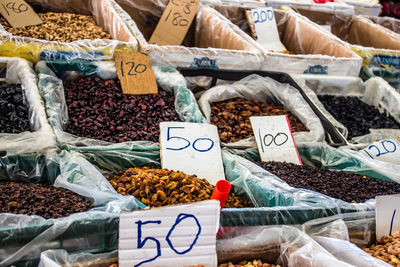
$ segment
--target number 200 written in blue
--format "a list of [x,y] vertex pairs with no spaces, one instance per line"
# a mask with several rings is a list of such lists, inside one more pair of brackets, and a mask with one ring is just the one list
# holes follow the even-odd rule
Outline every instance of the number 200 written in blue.
[[268,20],[270,21],[274,18],[274,14],[272,10],[265,10],[267,11],[261,10],[263,11],[253,11],[252,16],[254,20],[254,24],[258,23],[262,23]]
[[[187,253],[191,251],[196,243],[201,233],[202,228],[198,220],[194,215],[190,214],[180,213],[177,217],[175,222],[169,230],[165,238],[165,239],[171,250],[172,250],[177,254],[182,255]],[[194,239],[188,248],[182,251],[178,251],[174,246],[171,241],[171,236],[176,227],[184,220],[192,218],[195,223],[198,229]],[[136,267],[140,266],[145,263],[154,261],[155,260],[162,255],[160,241],[153,237],[147,237],[142,240],[142,226],[148,224],[162,224],[161,220],[153,221],[143,221],[139,220],[134,223],[137,224],[137,248],[139,249],[144,247],[147,241],[152,241],[156,244],[156,248],[157,254],[153,258],[143,261],[133,266]]]
[[[167,130],[167,141],[174,139],[182,140],[186,142],[186,145],[179,147],[171,148],[173,147],[168,147],[165,149],[169,150],[178,151],[183,150],[187,148],[192,144],[193,149],[199,152],[207,152],[211,150],[214,146],[214,142],[212,139],[208,138],[198,138],[192,143],[188,140],[187,139],[180,136],[171,136],[171,134],[170,130],[173,129],[185,129],[185,127],[168,127]],[[208,148],[204,149],[199,149],[196,144],[200,141],[206,141],[210,142],[210,144]]]

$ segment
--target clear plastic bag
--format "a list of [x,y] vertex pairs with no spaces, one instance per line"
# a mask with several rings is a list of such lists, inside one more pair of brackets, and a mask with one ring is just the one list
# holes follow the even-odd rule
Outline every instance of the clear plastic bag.
[[[200,107],[205,115],[207,122],[210,122],[211,112],[211,103],[239,97],[245,99],[262,101],[282,105],[287,110],[294,114],[308,128],[309,132],[294,132],[293,135],[296,143],[301,142],[318,142],[324,140],[324,129],[319,119],[315,114],[310,107],[297,90],[288,84],[282,84],[268,77],[263,77],[256,75],[251,75],[241,80],[227,85],[222,85],[216,86],[203,93],[198,102]],[[224,145],[228,146],[237,146],[253,147],[257,146],[253,137]]]
[[244,64],[248,69],[260,70],[264,59],[258,44],[229,21],[211,8],[200,4],[197,14],[190,29],[186,35],[182,45],[169,45],[159,46],[148,42],[165,8],[168,1],[154,0],[117,0],[123,12],[132,19],[126,20],[126,22],[133,35],[137,37],[142,50],[148,54],[155,65],[166,65],[176,67],[203,67],[227,69],[241,69]]
[[140,48],[137,41],[126,25],[124,15],[118,12],[114,0],[91,0],[87,1],[67,0],[54,0],[50,1],[46,0],[34,0],[29,2],[39,5],[52,11],[60,12],[77,13],[91,15],[95,18],[97,24],[110,34],[115,40],[98,39],[94,40],[81,40],[67,43],[63,42],[49,41],[26,37],[15,36],[8,32],[0,24],[0,37],[2,41],[0,47],[1,51],[1,55],[22,57],[34,62],[41,60],[52,60],[56,59],[71,60],[76,59],[97,60],[112,59],[115,51],[136,51]]
[[14,58],[0,57],[0,63],[6,63],[7,65],[6,82],[12,84],[21,84],[24,96],[26,101],[24,101],[29,110],[29,117],[30,131],[26,131],[18,134],[0,133],[0,151],[5,151],[8,155],[38,152],[43,152],[44,150],[57,147],[54,134],[47,120],[43,102],[39,93],[37,85],[37,77],[30,63],[24,59]]
[[[59,242],[58,246],[62,246],[72,251],[86,250],[88,247],[94,251],[102,252],[104,248],[98,243],[111,234],[116,238],[117,232],[104,232],[105,227],[111,227],[112,223],[118,218],[118,213],[122,210],[132,210],[144,206],[132,196],[123,196],[117,193],[99,171],[81,156],[75,152],[63,151],[59,154],[50,154],[43,156],[17,157],[13,159],[1,158],[4,168],[14,168],[16,176],[2,177],[2,180],[10,180],[46,182],[58,187],[66,188],[92,200],[95,207],[87,212],[76,213],[66,217],[55,219],[46,219],[35,215],[31,216],[5,213],[0,214],[0,230],[3,246],[0,250],[0,265],[4,266],[19,261],[21,266],[25,260],[28,265],[38,260],[41,251],[55,246],[53,239]],[[19,169],[15,170],[15,161],[17,161]],[[87,226],[92,232],[86,232]],[[93,232],[98,236],[92,236]]]
[[[55,61],[42,61],[37,64],[36,68],[39,73],[39,89],[45,102],[48,119],[57,137],[57,141],[63,146],[79,148],[79,149],[90,148],[95,150],[105,146],[111,146],[117,150],[129,150],[133,149],[152,150],[159,150],[159,144],[148,141],[134,141],[115,144],[99,140],[75,136],[64,131],[68,123],[68,115],[67,106],[64,95],[63,80],[68,80],[73,79],[80,75],[95,75],[103,79],[111,79],[117,77],[114,62],[84,62],[76,61],[71,63],[67,63]],[[153,66],[154,73],[158,84],[161,88],[175,96],[175,108],[181,120],[190,122],[194,121],[201,122],[205,120],[191,91],[187,89],[184,77],[177,71],[170,67],[163,67]]]

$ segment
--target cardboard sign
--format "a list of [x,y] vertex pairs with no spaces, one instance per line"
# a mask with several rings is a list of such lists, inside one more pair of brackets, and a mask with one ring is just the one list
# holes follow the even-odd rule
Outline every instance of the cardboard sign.
[[119,223],[119,267],[154,266],[174,267],[196,265],[213,266],[217,266],[216,245],[216,236],[219,225],[220,210],[219,201],[213,200],[208,200],[191,204],[170,206],[162,208],[158,208],[147,210],[139,210],[131,212],[121,212]]
[[0,12],[10,24],[12,27],[16,28],[28,26],[41,24],[42,21],[29,4],[28,4],[23,0],[0,0]]
[[251,124],[256,141],[260,156],[262,161],[269,161],[288,162],[301,165],[302,164],[294,141],[287,115],[282,115],[280,116],[260,116],[250,117]]
[[255,29],[256,34],[257,38],[256,37],[257,42],[261,44],[266,50],[279,51],[285,51],[287,50],[280,40],[279,33],[277,27],[273,9],[271,7],[267,8],[261,8],[253,9],[246,13],[249,21],[250,29]]
[[182,171],[188,174],[194,174],[201,178],[206,178],[213,186],[219,180],[225,179],[224,170],[221,154],[220,142],[216,126],[208,124],[179,122],[160,122],[160,129],[161,163],[163,168],[165,168],[177,171]]
[[400,230],[400,195],[391,195],[387,196],[376,196],[376,238],[378,239],[384,236],[390,235],[394,232]]
[[137,95],[144,94],[158,94],[158,89],[154,73],[151,66],[149,57],[146,54],[138,52],[131,52],[127,53],[123,52],[115,52],[114,56],[115,58],[115,64],[119,79],[121,83],[122,90],[124,94],[133,94]]
[[181,45],[188,30],[197,12],[200,0],[170,0],[163,14],[158,23],[156,28],[151,37],[148,43],[154,43],[158,45]]
[[400,147],[397,141],[393,139],[388,139],[390,140],[384,140],[377,142],[374,143],[368,146],[364,149],[361,152],[366,155],[372,159],[399,164],[400,164]]

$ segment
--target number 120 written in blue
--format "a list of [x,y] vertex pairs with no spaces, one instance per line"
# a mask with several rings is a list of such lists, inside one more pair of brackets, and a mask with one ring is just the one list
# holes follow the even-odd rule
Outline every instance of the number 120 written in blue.
[[[135,66],[135,62],[127,62],[121,61],[120,70],[121,68],[121,75],[124,76],[125,76],[124,65],[128,66],[129,70],[127,71],[127,75],[130,76],[136,75],[144,72],[147,70],[147,66],[144,64],[136,64]],[[130,69],[129,67],[130,65]]]

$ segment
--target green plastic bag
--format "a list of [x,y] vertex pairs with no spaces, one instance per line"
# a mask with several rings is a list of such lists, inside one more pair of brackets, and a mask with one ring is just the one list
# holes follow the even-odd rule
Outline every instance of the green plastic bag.
[[398,69],[393,69],[383,68],[375,66],[367,66],[362,68],[360,75],[361,78],[366,81],[370,78],[375,77],[380,77],[387,81],[390,85],[400,92],[400,70]]

